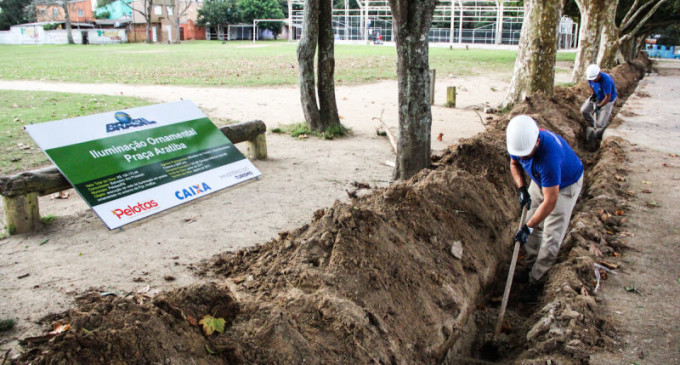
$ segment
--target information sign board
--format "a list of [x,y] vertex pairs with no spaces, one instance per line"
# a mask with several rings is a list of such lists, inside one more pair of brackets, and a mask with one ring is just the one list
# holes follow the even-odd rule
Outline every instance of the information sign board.
[[110,229],[116,228],[219,190],[261,176],[260,172],[191,101],[174,102],[26,126],[26,130],[95,212]]

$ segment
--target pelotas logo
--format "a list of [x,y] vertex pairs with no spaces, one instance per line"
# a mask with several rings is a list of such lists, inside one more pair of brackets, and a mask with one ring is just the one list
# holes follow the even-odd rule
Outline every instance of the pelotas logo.
[[134,119],[128,114],[124,112],[116,112],[114,115],[115,119],[119,122],[115,123],[111,123],[106,125],[107,134],[108,133],[124,130],[131,128],[142,127],[142,126],[156,124],[156,121],[149,121],[144,118],[138,118]]
[[112,212],[118,219],[122,219],[123,216],[127,216],[130,217],[148,210],[158,207],[158,203],[153,200],[142,203],[136,203],[138,204],[133,206],[127,205],[127,208],[120,209],[120,208],[112,210]]
[[211,190],[210,186],[203,182],[175,192],[175,196],[180,200],[184,200],[195,196],[199,194],[204,193],[209,190]]

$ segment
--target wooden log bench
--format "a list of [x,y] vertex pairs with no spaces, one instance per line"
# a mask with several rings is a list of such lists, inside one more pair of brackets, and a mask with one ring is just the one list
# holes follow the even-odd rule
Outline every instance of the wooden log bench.
[[[24,172],[9,176],[0,177],[0,195],[2,195],[5,215],[5,227],[8,234],[18,234],[33,231],[41,225],[38,202],[38,197],[73,188],[55,165],[43,168]],[[265,132],[267,127],[262,120],[254,120],[225,126],[219,129],[233,144],[247,142],[246,156],[250,159],[256,159],[263,160],[267,159],[267,152]]]

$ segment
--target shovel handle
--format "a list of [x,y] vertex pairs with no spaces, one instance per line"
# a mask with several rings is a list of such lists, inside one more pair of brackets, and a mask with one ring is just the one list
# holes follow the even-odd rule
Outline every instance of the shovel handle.
[[[506,282],[505,288],[498,319],[496,325],[493,337],[494,341],[500,332],[504,318],[505,313],[511,288],[518,256],[520,245],[519,241],[514,241],[514,248],[511,262]],[[518,230],[521,229],[527,214],[527,207],[526,204],[523,208],[519,224]]]

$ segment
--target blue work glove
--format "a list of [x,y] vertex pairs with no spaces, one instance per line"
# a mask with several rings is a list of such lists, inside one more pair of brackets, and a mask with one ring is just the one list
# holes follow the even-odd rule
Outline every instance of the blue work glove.
[[521,246],[522,245],[526,244],[528,240],[529,237],[533,231],[533,229],[528,227],[525,223],[515,234],[513,242],[519,242]]
[[531,205],[531,200],[530,195],[526,187],[527,186],[523,186],[519,188],[519,196],[520,210],[524,208],[526,205],[528,210],[529,209]]

